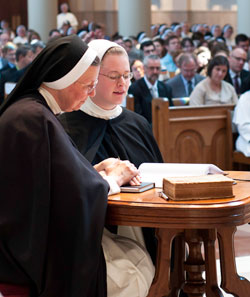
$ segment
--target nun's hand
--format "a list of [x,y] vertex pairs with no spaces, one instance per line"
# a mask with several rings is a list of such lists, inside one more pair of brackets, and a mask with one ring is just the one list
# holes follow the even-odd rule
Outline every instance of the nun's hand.
[[136,185],[140,184],[140,180],[139,173],[138,169],[132,163],[128,161],[122,161],[118,159],[115,159],[118,161],[114,162],[111,162],[110,165],[105,167],[105,172],[107,176],[113,176],[119,186],[129,183],[135,185]]
[[116,164],[118,164],[120,160],[116,158],[110,158],[106,159],[99,163],[95,165],[94,166],[94,167],[99,173],[103,171],[108,167],[113,166]]
[[142,176],[138,175],[134,177],[130,180],[129,184],[132,186],[137,186],[141,184],[141,177]]

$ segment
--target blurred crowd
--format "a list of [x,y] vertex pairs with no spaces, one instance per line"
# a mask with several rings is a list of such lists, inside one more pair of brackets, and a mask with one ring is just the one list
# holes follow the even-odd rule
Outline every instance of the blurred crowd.
[[[145,68],[144,61],[145,57],[155,55],[160,58],[160,69],[155,68],[153,75],[156,79],[165,83],[172,87],[172,97],[189,97],[192,91],[200,79],[196,82],[194,78],[209,77],[207,70],[209,61],[218,55],[223,56],[228,60],[228,65],[223,65],[227,68],[222,77],[234,86],[237,96],[250,88],[250,80],[249,63],[250,59],[249,44],[249,37],[244,34],[239,34],[235,35],[233,27],[229,24],[222,26],[218,25],[198,24],[191,25],[187,22],[167,24],[168,23],[151,25],[151,33],[149,37],[145,32],[139,32],[133,36],[122,36],[117,32],[111,36],[105,35],[105,27],[101,24],[91,22],[85,19],[79,22],[74,14],[71,12],[67,3],[63,3],[60,7],[60,11],[57,17],[57,28],[52,28],[49,33],[48,40],[55,37],[76,34],[84,41],[88,43],[94,39],[108,39],[113,41],[124,47],[128,54],[133,75],[132,83],[144,76]],[[46,45],[41,39],[39,33],[31,29],[27,29],[24,25],[19,25],[14,32],[6,20],[1,20],[0,49],[0,104],[4,98],[4,84],[8,81],[17,82],[27,66]],[[182,75],[182,79],[186,79],[186,92],[179,93],[175,87],[172,80],[178,75]],[[234,83],[234,74],[238,74],[238,82]],[[240,76],[244,71],[244,79]]]

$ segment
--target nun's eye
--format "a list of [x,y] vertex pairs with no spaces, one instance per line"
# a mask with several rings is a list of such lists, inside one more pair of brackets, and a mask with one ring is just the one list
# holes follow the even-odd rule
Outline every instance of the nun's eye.
[[87,90],[88,95],[89,94],[95,89],[98,82],[98,80],[95,80],[94,82],[88,85],[82,83],[78,81],[76,82],[78,83],[86,90]]

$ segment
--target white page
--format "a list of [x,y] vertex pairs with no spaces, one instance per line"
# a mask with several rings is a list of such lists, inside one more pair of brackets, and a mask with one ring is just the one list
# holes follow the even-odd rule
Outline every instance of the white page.
[[139,166],[139,170],[142,178],[142,182],[154,182],[157,187],[162,187],[164,177],[190,176],[195,176],[211,174],[225,174],[220,168],[213,164],[203,164],[181,163],[143,163]]

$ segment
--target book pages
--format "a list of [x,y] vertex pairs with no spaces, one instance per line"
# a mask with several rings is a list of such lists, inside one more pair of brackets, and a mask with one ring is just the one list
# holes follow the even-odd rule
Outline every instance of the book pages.
[[214,164],[204,164],[182,163],[143,163],[139,166],[139,170],[142,178],[142,182],[154,182],[156,187],[162,187],[163,183],[163,178],[166,177],[191,176],[195,176],[213,174],[224,174],[226,173]]

